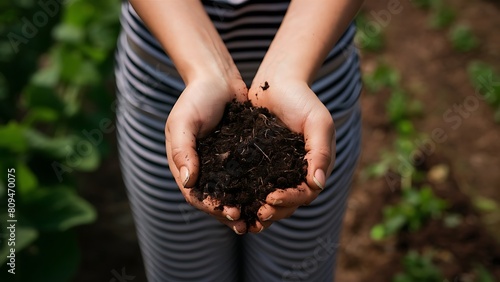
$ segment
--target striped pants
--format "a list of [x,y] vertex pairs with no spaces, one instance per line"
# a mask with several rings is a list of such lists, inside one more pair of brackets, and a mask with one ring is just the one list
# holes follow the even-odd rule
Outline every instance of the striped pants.
[[344,52],[342,63],[332,72],[317,80],[311,87],[332,113],[336,126],[337,149],[335,169],[327,181],[324,191],[309,206],[301,207],[289,218],[276,222],[268,229],[259,234],[236,235],[233,231],[205,213],[197,211],[186,203],[169,170],[165,150],[164,128],[169,109],[159,114],[152,105],[152,100],[143,98],[153,92],[162,94],[164,99],[175,101],[182,91],[183,81],[168,82],[173,78],[144,61],[131,47],[124,32],[119,39],[116,57],[118,143],[122,172],[132,210],[148,280],[152,282],[171,281],[333,281],[335,260],[346,200],[360,149],[360,113],[358,99],[361,87],[358,58],[355,48],[351,46],[352,52]]

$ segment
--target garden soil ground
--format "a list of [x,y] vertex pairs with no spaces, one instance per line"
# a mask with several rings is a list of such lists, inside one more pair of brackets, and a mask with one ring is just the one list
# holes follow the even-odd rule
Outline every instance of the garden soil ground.
[[[447,139],[444,143],[436,144],[432,153],[427,158],[422,169],[428,172],[439,166],[448,168],[449,172],[436,179],[428,174],[435,193],[449,201],[454,209],[461,212],[464,219],[460,225],[452,229],[442,228],[440,222],[432,221],[416,234],[406,234],[381,242],[374,242],[369,235],[371,227],[380,221],[383,206],[397,201],[399,194],[397,189],[391,189],[383,179],[367,179],[362,176],[366,167],[377,162],[383,149],[389,147],[395,137],[386,117],[385,106],[389,93],[363,94],[362,100],[364,137],[363,150],[358,169],[348,202],[340,246],[336,276],[338,282],[387,281],[401,269],[400,260],[408,248],[424,250],[431,246],[437,250],[436,263],[442,268],[445,275],[458,281],[468,274],[470,263],[483,262],[500,282],[500,272],[487,263],[493,261],[499,263],[498,239],[500,232],[500,215],[479,213],[473,207],[473,199],[480,196],[500,202],[500,125],[493,122],[493,112],[490,107],[481,101],[477,108],[460,118],[462,124],[454,129],[443,118],[443,113],[457,105],[462,105],[467,97],[474,94],[475,89],[470,84],[466,70],[469,61],[478,59],[500,69],[500,1],[471,1],[462,0],[448,1],[457,13],[459,22],[469,24],[481,43],[478,49],[473,52],[462,54],[454,52],[447,38],[447,30],[437,31],[427,27],[428,12],[413,7],[410,1],[401,0],[402,12],[391,16],[386,28],[385,47],[380,53],[362,55],[362,68],[365,73],[373,70],[379,60],[383,60],[401,72],[403,87],[424,105],[424,114],[414,121],[419,132],[430,134],[436,128],[442,128],[446,133]],[[131,215],[121,180],[115,152],[112,157],[105,161],[101,170],[89,175],[82,175],[81,192],[98,209],[99,217],[97,223],[79,228],[83,259],[81,267],[74,281],[109,281],[115,277],[113,272],[136,276],[134,281],[146,281]],[[387,10],[387,1],[366,1],[364,9],[366,13]]]

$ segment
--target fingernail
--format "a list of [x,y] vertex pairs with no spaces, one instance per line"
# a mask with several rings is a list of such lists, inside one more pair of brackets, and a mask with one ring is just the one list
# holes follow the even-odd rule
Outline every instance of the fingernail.
[[282,203],[284,201],[277,199],[275,201],[274,199],[273,205],[278,205]]
[[236,226],[233,226],[233,231],[238,235],[243,235],[244,233],[239,232],[236,228]]
[[182,166],[180,169],[180,176],[182,180],[182,185],[185,187],[188,182],[190,178],[189,171],[186,166]]
[[322,183],[326,182],[325,181],[325,174],[321,169],[317,169],[314,174],[313,176],[313,180],[316,185],[322,190],[324,189],[324,185]]
[[264,230],[264,226],[261,226],[261,229],[257,232],[260,233]]
[[226,215],[226,218],[231,221],[235,221],[234,220],[230,215]]
[[271,219],[273,217],[272,213],[270,216],[263,220],[263,221],[267,221]]

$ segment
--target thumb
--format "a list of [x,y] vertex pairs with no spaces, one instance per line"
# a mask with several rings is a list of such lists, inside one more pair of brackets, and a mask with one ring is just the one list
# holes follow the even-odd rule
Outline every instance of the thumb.
[[196,149],[196,135],[197,129],[194,123],[191,123],[185,119],[182,118],[178,119],[173,116],[168,118],[165,129],[167,153],[170,168],[179,185],[184,188],[189,188],[194,186],[197,180],[199,173],[199,161]]
[[324,106],[322,110],[311,112],[306,121],[304,127],[305,149],[307,153],[305,157],[308,163],[307,181],[308,186],[315,190],[319,189],[323,190],[325,186],[327,176],[332,172],[335,156],[335,132],[333,120],[328,110]]

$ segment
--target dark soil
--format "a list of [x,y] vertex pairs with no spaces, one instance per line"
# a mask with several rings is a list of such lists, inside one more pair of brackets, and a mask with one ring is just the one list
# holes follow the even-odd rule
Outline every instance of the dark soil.
[[214,132],[198,141],[198,152],[201,166],[198,184],[193,191],[199,200],[210,197],[219,201],[219,209],[228,206],[241,208],[241,219],[245,220],[248,225],[254,225],[257,219],[257,212],[264,202],[268,194],[279,188],[294,188],[306,181],[307,163],[305,159],[305,145],[303,136],[293,132],[279,123],[277,118],[264,108],[254,108],[249,102],[241,103],[233,102],[228,104],[222,119]]

